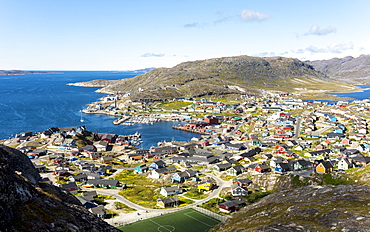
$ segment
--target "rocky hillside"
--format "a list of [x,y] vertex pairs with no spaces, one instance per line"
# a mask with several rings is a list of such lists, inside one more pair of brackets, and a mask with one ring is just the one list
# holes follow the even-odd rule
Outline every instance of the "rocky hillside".
[[349,56],[342,58],[335,58],[327,60],[319,60],[306,62],[313,66],[317,70],[322,72],[332,79],[337,80],[348,83],[355,84],[370,84],[370,55],[362,55],[356,58]]
[[267,196],[258,202],[254,204],[247,206],[237,213],[230,219],[225,222],[220,224],[210,231],[218,232],[267,231],[328,231],[367,231],[370,227],[370,186],[366,185],[341,185],[335,186],[331,185],[321,186],[316,186],[310,185],[294,189],[283,190]]
[[224,96],[245,94],[255,92],[259,89],[290,90],[300,93],[302,92],[317,91],[322,92],[329,91],[352,87],[340,85],[338,88],[338,83],[328,80],[324,74],[315,70],[312,66],[297,59],[278,57],[265,57],[267,58],[244,56],[239,56],[195,61],[182,63],[171,68],[160,68],[152,70],[144,74],[131,78],[109,82],[99,81],[83,83],[78,83],[75,85],[105,87],[98,91],[108,93],[122,92],[131,93],[132,98],[165,98],[170,99],[174,97]]
[[0,219],[1,231],[85,231],[119,231],[105,222],[90,213],[83,208],[75,197],[54,186],[47,184],[38,184],[40,177],[37,171],[33,166],[30,160],[22,153],[14,149],[0,145]]

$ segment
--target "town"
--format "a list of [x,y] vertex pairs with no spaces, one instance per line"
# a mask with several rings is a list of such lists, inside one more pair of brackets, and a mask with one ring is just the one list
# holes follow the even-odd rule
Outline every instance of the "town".
[[180,123],[172,128],[199,134],[188,141],[177,141],[159,142],[158,146],[145,149],[137,147],[141,140],[140,132],[130,135],[122,135],[90,132],[85,126],[62,128],[50,128],[42,132],[23,132],[13,138],[2,141],[3,144],[20,150],[29,157],[43,178],[41,182],[56,185],[76,196],[87,210],[110,223],[125,223],[140,219],[143,213],[148,217],[190,206],[209,214],[218,215],[219,221],[250,203],[247,196],[262,197],[274,190],[271,186],[264,186],[254,180],[264,176],[292,175],[304,178],[312,174],[336,175],[355,168],[369,165],[370,139],[368,135],[368,123],[370,107],[370,100],[328,102],[315,100],[311,101],[298,99],[286,93],[263,91],[261,96],[245,95],[235,100],[222,100],[179,98],[168,101],[160,99],[142,99],[136,102],[125,100],[128,96],[119,93],[106,96],[99,102],[94,103],[82,112],[107,114],[116,116],[115,124],[152,123],[162,120],[172,120]]

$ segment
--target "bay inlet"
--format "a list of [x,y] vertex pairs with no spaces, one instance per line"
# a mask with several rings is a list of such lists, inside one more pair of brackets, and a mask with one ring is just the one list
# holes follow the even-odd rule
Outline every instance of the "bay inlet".
[[171,122],[163,121],[152,124],[136,124],[132,126],[122,125],[115,125],[111,122],[116,118],[106,115],[95,115],[82,114],[83,122],[81,122],[81,110],[87,107],[88,103],[95,102],[106,94],[94,92],[99,88],[91,87],[83,87],[66,85],[69,83],[82,82],[99,79],[110,80],[115,80],[133,77],[142,73],[132,72],[87,71],[56,71],[58,74],[24,75],[0,76],[0,112],[2,112],[0,119],[0,139],[6,139],[14,136],[18,133],[28,131],[41,132],[51,127],[63,127],[84,125],[89,130],[95,132],[121,134],[123,135],[138,132],[142,135],[143,143],[138,147],[147,148],[158,144],[157,142],[174,140],[181,141],[188,141],[194,136],[200,135],[172,129],[172,126],[176,125],[180,122]]

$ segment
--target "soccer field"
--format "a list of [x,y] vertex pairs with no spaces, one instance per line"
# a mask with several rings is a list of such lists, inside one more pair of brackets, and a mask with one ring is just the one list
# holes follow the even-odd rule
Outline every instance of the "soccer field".
[[125,232],[182,232],[204,232],[208,231],[220,222],[218,220],[208,216],[193,209],[186,209],[180,211],[168,214],[163,215],[140,221],[124,226],[117,227],[121,230]]

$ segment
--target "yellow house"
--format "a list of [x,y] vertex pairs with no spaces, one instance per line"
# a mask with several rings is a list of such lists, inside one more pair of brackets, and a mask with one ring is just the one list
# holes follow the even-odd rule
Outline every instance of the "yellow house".
[[333,167],[331,163],[332,162],[326,161],[325,161],[321,163],[316,167],[316,172],[319,173],[331,173],[333,171]]
[[199,184],[198,185],[198,190],[204,190],[208,191],[212,189],[213,185],[213,183],[211,182],[203,182]]

